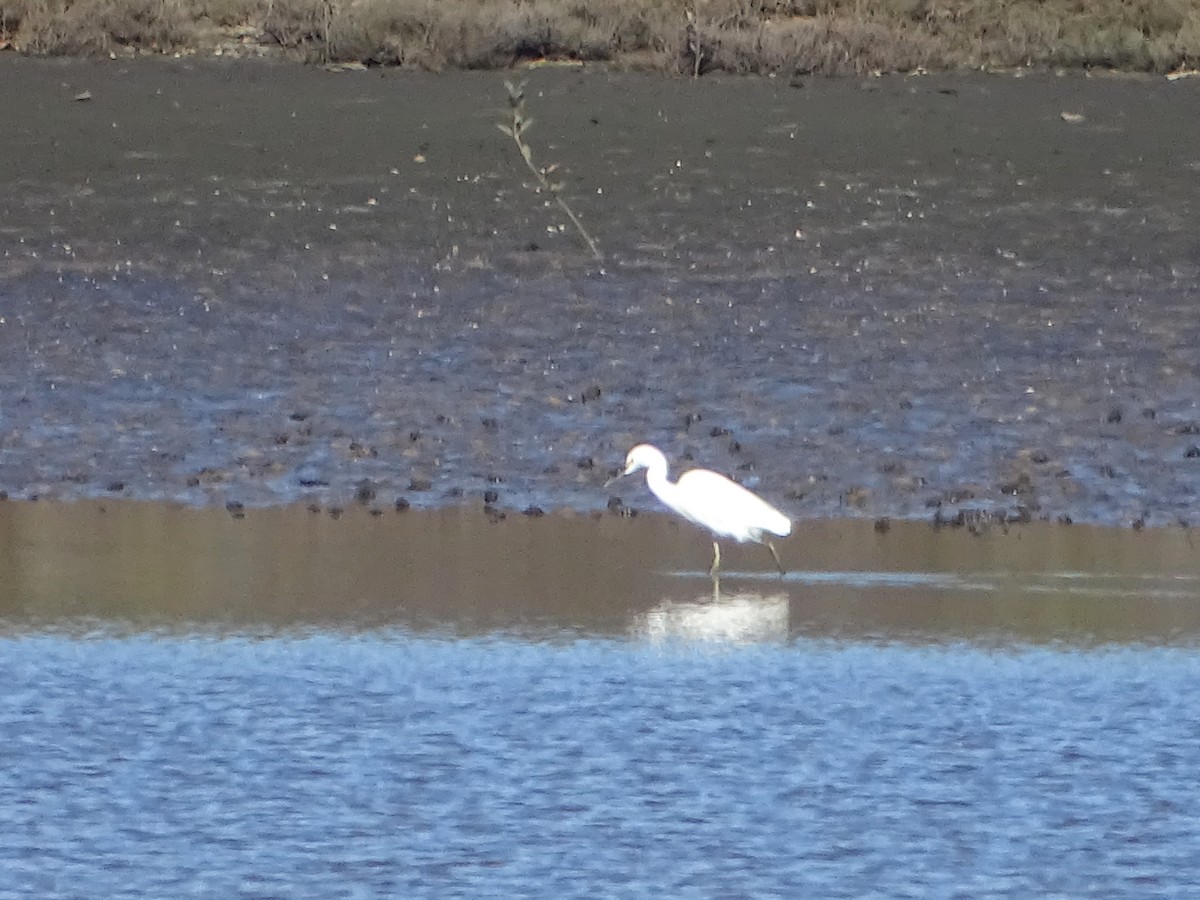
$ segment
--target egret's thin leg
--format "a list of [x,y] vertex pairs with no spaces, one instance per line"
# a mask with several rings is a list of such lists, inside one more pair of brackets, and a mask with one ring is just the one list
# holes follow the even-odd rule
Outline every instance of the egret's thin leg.
[[720,561],[720,554],[719,543],[713,540],[714,558],[709,574],[715,578],[719,569]]
[[713,597],[713,602],[717,604],[720,600],[720,586],[719,575],[714,574],[712,577]]
[[766,545],[770,551],[773,557],[781,576],[787,574],[781,562],[780,558],[772,542],[768,541],[767,540]]

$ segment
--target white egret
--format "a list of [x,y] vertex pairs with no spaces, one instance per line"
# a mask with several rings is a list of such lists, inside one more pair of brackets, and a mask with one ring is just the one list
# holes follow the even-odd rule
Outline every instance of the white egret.
[[714,559],[710,572],[715,578],[720,564],[720,539],[724,538],[743,543],[752,541],[763,544],[769,549],[781,574],[785,571],[775,548],[767,534],[786,538],[791,532],[791,522],[784,514],[744,487],[712,470],[696,469],[686,472],[675,482],[669,481],[667,460],[659,449],[649,444],[641,444],[628,451],[624,472],[607,482],[606,486],[621,477],[645,469],[647,485],[660,501],[684,518],[708,530],[713,536]]

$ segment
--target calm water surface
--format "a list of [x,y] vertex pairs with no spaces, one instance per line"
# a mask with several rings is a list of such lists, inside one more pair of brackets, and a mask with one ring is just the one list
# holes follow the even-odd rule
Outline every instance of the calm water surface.
[[[397,518],[319,516],[320,544],[344,533],[352,576],[323,612],[299,583],[329,589],[311,570],[293,571],[263,547],[288,544],[272,513],[187,519],[194,514],[116,511],[112,530],[85,536],[96,509],[36,513],[10,506],[0,517],[3,554],[0,723],[6,753],[0,776],[0,897],[296,897],[449,896],[1192,897],[1199,881],[1200,772],[1200,660],[1188,611],[1197,604],[1192,572],[1169,546],[1180,534],[1129,536],[1144,571],[1107,548],[1102,569],[1012,567],[1021,555],[1005,536],[951,555],[962,564],[902,568],[899,547],[921,535],[830,525],[784,551],[810,563],[782,581],[761,575],[751,554],[714,597],[686,563],[706,561],[706,542],[665,523],[525,522],[478,527],[450,518],[478,559],[515,559],[524,545],[547,582],[527,578],[526,614],[508,588],[523,579],[497,561],[491,619],[448,568],[443,591],[419,604],[425,576],[377,578],[393,585],[390,614],[363,573],[369,556],[403,567],[403,550],[381,555],[368,530],[396,538]],[[543,596],[555,557],[531,539],[545,526],[559,536],[568,570],[596,581],[605,570],[621,592],[606,605],[586,594],[591,613]],[[151,564],[114,539],[138,528],[160,535],[192,575]],[[267,589],[233,593],[229,584],[293,583],[290,621]],[[618,561],[630,541],[665,561],[632,570]],[[926,552],[963,538],[924,532]],[[1048,539],[1024,543],[1026,563],[1046,552]],[[1018,623],[1042,597],[1041,623]],[[202,599],[201,582],[226,600]],[[309,543],[312,566],[328,562]]]
[[7,737],[0,818],[0,891],[6,896],[70,897],[221,896],[745,896],[1195,896],[1200,838],[1200,729],[1193,703],[1200,686],[1200,659],[1184,650],[1016,651],[801,641],[785,646],[656,646],[611,640],[538,643],[503,638],[443,640],[398,633],[351,637],[25,637],[0,643],[0,726]]

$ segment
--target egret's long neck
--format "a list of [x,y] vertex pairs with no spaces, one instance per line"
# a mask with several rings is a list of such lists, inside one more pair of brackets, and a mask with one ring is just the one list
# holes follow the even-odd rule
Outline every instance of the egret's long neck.
[[665,459],[658,459],[646,468],[646,482],[651,491],[667,506],[672,507],[677,485],[668,479],[668,466]]

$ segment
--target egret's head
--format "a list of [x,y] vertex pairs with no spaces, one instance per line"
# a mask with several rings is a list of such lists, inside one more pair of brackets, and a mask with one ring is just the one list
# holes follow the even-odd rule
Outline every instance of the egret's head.
[[659,460],[664,460],[663,454],[656,448],[648,444],[640,444],[631,449],[626,456],[624,475],[629,475],[643,469],[648,469]]
[[656,464],[656,460],[662,460],[665,466],[665,459],[658,449],[648,444],[639,444],[629,451],[625,460],[625,469],[606,483],[606,487],[622,477],[629,475],[643,469],[647,469]]

